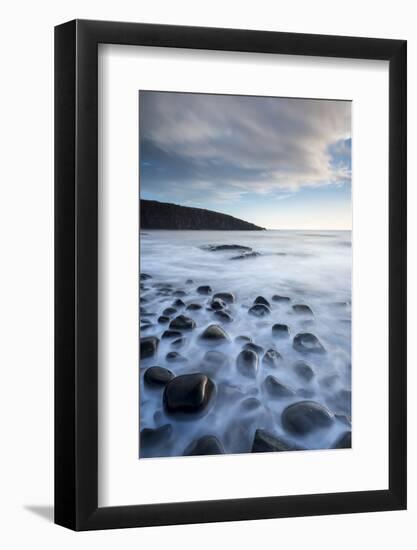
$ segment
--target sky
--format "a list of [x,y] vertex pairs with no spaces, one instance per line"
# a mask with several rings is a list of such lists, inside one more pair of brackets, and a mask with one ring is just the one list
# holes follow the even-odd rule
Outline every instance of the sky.
[[269,229],[351,229],[351,102],[327,100],[140,91],[139,99],[140,119],[140,198],[206,209],[226,213]]

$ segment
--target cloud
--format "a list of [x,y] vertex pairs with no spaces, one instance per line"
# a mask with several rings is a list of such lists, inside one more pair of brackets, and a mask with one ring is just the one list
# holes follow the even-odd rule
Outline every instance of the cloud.
[[189,193],[187,200],[201,198],[203,192],[219,201],[236,200],[248,193],[281,197],[307,187],[327,185],[341,185],[350,182],[350,118],[351,102],[277,98],[153,92],[140,92],[141,186],[145,189],[150,185],[154,193],[175,194]]

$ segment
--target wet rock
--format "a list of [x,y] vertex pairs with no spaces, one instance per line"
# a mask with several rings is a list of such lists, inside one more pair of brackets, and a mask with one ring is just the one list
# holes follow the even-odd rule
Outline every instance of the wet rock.
[[202,285],[197,288],[197,293],[201,294],[202,295],[208,295],[212,293],[212,290],[210,286],[206,285]]
[[302,401],[297,403],[287,406],[282,413],[281,420],[284,429],[292,433],[303,435],[319,429],[328,428],[334,423],[334,415],[325,407],[314,401]]
[[253,397],[249,397],[245,399],[244,399],[241,404],[241,408],[245,411],[252,411],[257,409],[261,407],[261,403],[257,398]]
[[151,357],[156,354],[159,344],[159,339],[155,336],[145,337],[140,339],[140,358],[145,359]]
[[233,321],[233,319],[230,314],[224,311],[220,310],[214,312],[215,317],[219,319],[221,322],[225,322],[229,323]]
[[183,300],[179,298],[178,298],[172,303],[173,307],[177,308],[181,308],[185,307],[185,304]]
[[187,279],[185,283],[185,284],[190,285],[190,284],[194,284],[194,281],[191,279]]
[[274,337],[286,337],[290,335],[289,327],[285,324],[281,324],[277,323],[272,326],[272,333]]
[[140,435],[140,445],[146,448],[149,447],[155,446],[167,441],[171,437],[173,429],[171,424],[166,424],[155,429],[151,428],[145,428],[141,430]]
[[260,256],[260,253],[253,251],[251,252],[246,252],[242,254],[237,255],[230,258],[232,260],[241,260],[254,258]]
[[152,324],[150,320],[148,319],[141,319],[142,326],[143,325],[150,325]]
[[290,298],[285,296],[277,295],[273,295],[272,298],[273,301],[277,302],[286,303],[290,301]]
[[350,448],[352,447],[351,436],[351,431],[345,431],[344,433],[339,436],[337,440],[333,443],[332,448],[335,449],[343,449]]
[[277,367],[282,359],[282,355],[277,351],[276,350],[271,348],[272,349],[267,350],[262,359],[262,363],[270,367]]
[[227,355],[219,351],[211,350],[206,352],[203,358],[203,363],[202,368],[210,370],[212,372],[217,372],[218,370],[226,368],[229,364],[229,359]]
[[251,248],[246,246],[234,244],[226,244],[222,245],[208,245],[206,248],[211,251],[227,251],[231,250],[246,251],[250,251],[253,249]]
[[168,352],[166,355],[166,360],[170,362],[181,363],[189,362],[188,361],[188,359],[180,354],[180,353],[172,351],[173,352]]
[[252,350],[247,349],[243,349],[238,355],[236,361],[236,365],[239,372],[245,376],[253,378],[256,377],[258,369],[258,355]]
[[178,331],[172,330],[165,330],[162,335],[161,338],[164,339],[172,339],[182,337],[182,333]]
[[225,309],[227,306],[226,302],[220,299],[213,299],[211,303],[210,302],[210,307],[214,310],[218,311],[219,310]]
[[304,304],[296,304],[292,306],[293,311],[298,314],[304,315],[313,316],[313,313],[310,307]]
[[164,309],[162,313],[165,316],[171,316],[177,313],[177,309],[173,307],[168,307]]
[[169,328],[171,329],[184,330],[191,330],[195,328],[196,324],[194,320],[190,318],[183,315],[179,315],[174,319],[170,322]]
[[268,307],[270,307],[270,303],[262,296],[259,296],[254,300],[254,304],[262,304]]
[[178,349],[183,348],[186,344],[186,338],[181,337],[171,342],[171,347]]
[[150,279],[152,278],[151,275],[150,275],[146,273],[141,273],[140,275],[140,279],[141,281]]
[[141,305],[143,303],[145,303],[149,300],[145,297],[140,297],[140,301]]
[[168,316],[161,315],[158,319],[158,323],[163,324],[165,324],[169,322],[170,321],[170,317]]
[[213,297],[214,300],[217,299],[221,300],[229,304],[232,303],[234,303],[235,299],[234,294],[229,292],[219,292],[221,293],[216,293]]
[[186,448],[184,452],[184,456],[212,455],[223,454],[225,453],[224,449],[220,442],[215,436],[211,435],[206,435],[194,441]]
[[298,446],[279,437],[275,436],[265,430],[261,429],[257,429],[254,438],[252,448],[252,453],[265,452],[278,452],[300,450],[302,449]]
[[240,335],[236,337],[234,341],[237,343],[243,343],[252,342],[252,339],[249,337],[245,335]]
[[297,376],[301,379],[306,380],[304,381],[309,382],[314,378],[315,374],[311,366],[306,363],[302,361],[298,361],[293,365],[293,369]]
[[144,374],[144,382],[151,386],[165,386],[170,380],[174,378],[174,374],[169,370],[165,368],[157,366],[154,366],[147,369]]
[[186,296],[187,293],[185,291],[181,290],[177,290],[173,292],[173,296],[178,297],[182,297]]
[[206,343],[214,345],[225,343],[231,341],[228,335],[221,326],[213,324],[207,327],[200,336],[200,339]]
[[208,407],[209,403],[213,396],[215,391],[215,384],[209,377],[201,373],[187,374],[178,376],[169,382],[165,387],[163,399],[164,405],[166,409],[169,413],[196,413],[204,411]]
[[259,317],[263,317],[269,315],[271,312],[269,308],[266,305],[262,304],[254,304],[248,311],[248,313],[254,316]]
[[294,337],[293,342],[293,348],[301,353],[317,353],[322,354],[326,352],[325,348],[321,343],[316,336],[311,333],[299,333]]
[[144,332],[153,328],[154,326],[154,325],[149,323],[145,323],[140,325],[140,331],[143,332]]
[[268,375],[264,381],[264,387],[270,396],[279,398],[290,397],[295,395],[295,391],[291,388],[281,383],[278,379],[271,375]]
[[200,304],[192,303],[193,304],[189,304],[186,308],[186,310],[193,311],[197,311],[203,308],[202,307]]
[[247,342],[243,347],[243,349],[253,351],[259,355],[260,354],[264,351],[264,348],[261,346],[252,342]]

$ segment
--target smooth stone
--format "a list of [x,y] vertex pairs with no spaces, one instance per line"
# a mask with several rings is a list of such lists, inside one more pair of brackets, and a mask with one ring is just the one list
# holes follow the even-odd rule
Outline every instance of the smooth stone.
[[270,307],[270,303],[262,296],[258,296],[254,301],[254,304],[262,304],[268,306],[266,307]]
[[326,352],[324,347],[316,336],[311,333],[299,333],[294,337],[293,342],[293,348],[298,351],[302,353],[318,353],[322,354]]
[[343,449],[350,448],[352,447],[351,436],[351,431],[345,431],[333,444],[331,448],[336,449]]
[[148,319],[141,319],[141,323],[144,325],[150,325],[152,324],[150,320]]
[[220,299],[213,299],[211,303],[210,302],[210,307],[214,310],[218,311],[219,310],[225,309],[227,305],[225,304],[227,303]]
[[208,368],[213,368],[218,369],[227,367],[229,363],[229,359],[227,355],[219,351],[211,350],[206,352],[203,358],[203,365],[210,367]]
[[249,343],[245,343],[245,344],[243,347],[244,350],[249,350],[253,351],[258,354],[261,354],[264,350],[264,348],[263,347],[252,342],[247,342]]
[[221,293],[216,293],[213,297],[214,301],[215,299],[219,299],[227,303],[234,303],[235,299],[234,294],[229,292],[219,292]]
[[177,352],[168,352],[166,355],[166,360],[170,362],[182,363],[187,362],[188,362],[188,359]]
[[141,430],[140,435],[140,445],[144,447],[156,446],[165,441],[169,439],[172,433],[173,429],[171,424],[166,424],[157,428],[145,428]]
[[215,324],[211,324],[200,334],[200,339],[209,344],[214,345],[227,342],[231,341],[228,335],[221,326]]
[[262,429],[257,429],[254,437],[251,453],[266,452],[281,452],[288,451],[301,450],[300,447],[281,438],[273,435],[267,431]]
[[234,341],[237,343],[248,343],[252,342],[252,339],[249,337],[244,335],[240,335],[236,337]]
[[277,351],[271,348],[272,349],[267,350],[264,355],[262,359],[262,363],[270,367],[277,367],[282,359],[282,355]]
[[253,397],[249,397],[245,399],[241,403],[240,407],[246,411],[250,411],[255,410],[261,407],[261,403],[257,398]]
[[170,321],[170,317],[162,315],[158,318],[158,323],[163,324],[165,324],[169,322]]
[[185,283],[186,284],[194,284],[194,281],[191,279],[187,279]]
[[166,410],[171,413],[197,413],[206,409],[215,391],[215,384],[209,377],[201,373],[188,374],[177,376],[165,386],[163,400]]
[[296,374],[299,378],[309,382],[313,379],[315,375],[314,371],[311,367],[311,366],[306,363],[302,361],[298,361],[293,365],[293,369]]
[[153,328],[154,326],[154,325],[150,323],[140,324],[140,331],[143,332],[144,332],[148,330]]
[[170,322],[169,328],[172,329],[187,330],[191,330],[195,328],[196,324],[194,320],[190,318],[183,315],[179,315],[174,319]]
[[214,455],[223,454],[225,453],[224,449],[220,442],[215,436],[211,435],[206,435],[194,441],[186,448],[184,452],[184,456]]
[[233,320],[233,319],[230,314],[224,311],[220,310],[214,312],[214,315],[223,322],[232,322]]
[[140,339],[140,358],[145,359],[151,357],[157,352],[159,344],[159,339],[155,336],[145,337]]
[[269,308],[266,305],[262,304],[254,304],[248,311],[248,313],[254,316],[258,317],[262,317],[270,314],[271,312]]
[[151,279],[152,277],[152,276],[146,273],[141,273],[140,275],[140,279],[141,281]]
[[293,311],[298,314],[313,316],[313,313],[310,307],[306,305],[302,304],[296,304],[292,306]]
[[246,252],[242,254],[237,255],[230,258],[232,260],[241,260],[253,258],[260,256],[260,253],[255,251],[251,251],[253,252]]
[[285,296],[275,295],[273,295],[272,298],[273,301],[278,302],[289,302],[290,300],[290,298]]
[[182,297],[186,296],[187,293],[185,291],[181,290],[177,290],[173,292],[173,296],[176,297]]
[[165,316],[171,316],[177,313],[177,309],[176,309],[173,307],[168,307],[164,309],[162,313]]
[[283,337],[285,336],[289,336],[290,332],[289,327],[285,324],[281,324],[277,323],[272,326],[272,332],[273,336]]
[[197,293],[201,294],[202,295],[208,295],[212,293],[212,290],[210,286],[206,285],[202,285],[197,288]]
[[171,347],[179,349],[180,348],[184,347],[186,343],[186,338],[181,337],[171,342]]
[[257,372],[258,368],[258,356],[253,350],[243,349],[238,355],[236,361],[236,365],[239,372],[245,376],[250,377],[256,377]]
[[140,297],[140,303],[144,303],[148,302],[148,299],[145,297]]
[[165,386],[170,380],[174,378],[174,374],[169,370],[165,368],[157,366],[154,366],[147,369],[144,374],[144,382],[149,385],[154,386]]
[[226,244],[222,245],[209,245],[208,248],[209,250],[214,251],[235,250],[247,251],[251,251],[253,249],[251,248],[246,246],[234,244]]
[[178,298],[173,302],[172,306],[176,308],[180,308],[185,307],[185,304],[183,300],[179,298]]
[[264,386],[266,390],[271,396],[281,398],[295,396],[295,391],[291,388],[283,384],[277,380],[274,376],[268,375],[264,381]]
[[189,304],[186,308],[186,310],[192,311],[196,311],[202,309],[202,306],[200,304],[192,303],[193,304]]
[[182,337],[182,333],[178,331],[174,330],[165,330],[162,335],[161,337],[162,339],[173,338],[177,338]]
[[325,407],[314,401],[308,401],[306,400],[287,406],[282,413],[281,420],[284,429],[289,432],[301,435],[307,434],[318,429],[328,428],[334,423],[334,415]]

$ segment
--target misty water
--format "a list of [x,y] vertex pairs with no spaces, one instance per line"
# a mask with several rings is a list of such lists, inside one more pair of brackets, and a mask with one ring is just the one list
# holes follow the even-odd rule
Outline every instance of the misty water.
[[[140,233],[140,272],[151,277],[141,280],[141,337],[160,336],[169,326],[158,322],[158,316],[177,299],[176,291],[185,292],[181,299],[186,304],[200,304],[203,308],[193,311],[180,307],[171,317],[182,314],[195,320],[196,328],[184,332],[185,345],[176,351],[186,358],[185,362],[171,362],[165,357],[172,349],[172,339],[161,339],[156,354],[140,361],[140,430],[168,425],[172,427],[166,437],[149,446],[140,445],[140,457],[165,456],[181,456],[192,442],[206,435],[214,435],[227,453],[251,452],[255,431],[260,428],[306,449],[331,448],[340,435],[350,429],[351,351],[351,231],[167,231],[159,230]],[[203,415],[187,418],[173,416],[166,411],[163,402],[164,387],[154,387],[144,383],[144,372],[151,366],[165,367],[176,375],[204,372],[214,381],[216,391]],[[308,399],[327,407],[334,420],[331,426],[304,435],[286,432],[281,421],[282,411],[290,404]],[[243,376],[236,366],[236,358],[245,342],[234,342],[243,334],[265,350],[276,349],[283,357],[273,366],[262,363],[263,352],[259,353],[259,367],[255,377]],[[325,354],[303,353],[293,348],[293,339],[297,333],[313,333],[325,348]],[[230,337],[230,341],[218,347],[207,347],[198,337],[212,323],[221,325]],[[209,308],[214,293],[232,292],[236,302],[226,305],[232,321],[223,321]],[[280,383],[293,390],[293,395],[281,397],[271,396],[265,386],[265,378],[272,374]],[[228,363],[217,369],[209,369],[203,359],[208,349],[220,350],[228,356]],[[234,250],[210,250],[209,245],[235,244],[248,247],[260,255],[232,260],[242,252]],[[259,319],[247,312],[259,295],[270,303],[270,314]],[[299,375],[293,365],[300,361],[307,363],[314,372],[310,381]],[[290,336],[273,335],[272,326],[277,323],[288,325]],[[297,304],[307,305],[313,311],[313,316],[295,312],[292,306]],[[200,284],[212,287],[212,295],[206,296],[196,293]],[[249,397],[255,397],[261,404],[253,408],[247,406]],[[289,301],[272,301],[274,295],[288,297]]]

